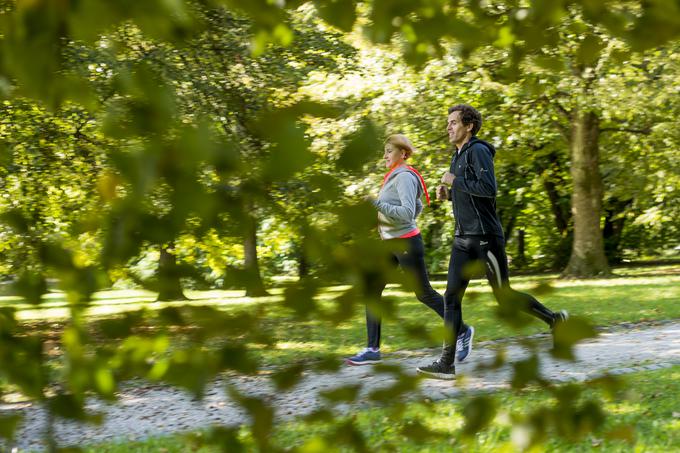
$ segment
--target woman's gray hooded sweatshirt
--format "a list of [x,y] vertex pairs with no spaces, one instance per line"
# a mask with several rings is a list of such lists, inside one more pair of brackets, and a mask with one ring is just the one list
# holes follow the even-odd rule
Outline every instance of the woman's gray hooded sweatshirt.
[[379,232],[382,239],[391,239],[398,238],[417,229],[416,219],[423,209],[423,205],[420,199],[424,192],[423,186],[418,176],[406,166],[400,166],[389,173],[380,191],[377,199],[373,203],[378,210]]

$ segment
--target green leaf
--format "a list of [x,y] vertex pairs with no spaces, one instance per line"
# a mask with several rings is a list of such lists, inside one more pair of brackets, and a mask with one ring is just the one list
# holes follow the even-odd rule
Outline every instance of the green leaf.
[[266,114],[258,121],[256,128],[267,142],[271,143],[271,147],[264,165],[266,179],[273,181],[287,181],[297,173],[308,167],[313,161],[313,156],[309,149],[309,142],[305,135],[304,127],[300,124],[299,119],[295,112],[291,110],[281,110]]
[[13,148],[6,143],[0,142],[0,168],[4,171],[8,171],[13,163],[14,153]]
[[16,414],[14,415],[6,415],[0,416],[0,437],[11,441],[14,437],[16,429],[23,418],[21,415]]
[[538,357],[534,354],[530,358],[513,363],[513,367],[514,369],[511,384],[513,389],[524,389],[529,383],[541,380]]
[[401,374],[395,383],[389,386],[372,391],[368,397],[371,401],[386,403],[396,401],[402,397],[411,394],[417,390],[420,377]]
[[554,357],[562,359],[571,360],[575,359],[573,348],[576,344],[585,339],[597,337],[598,334],[594,327],[585,319],[578,317],[571,317],[564,322],[557,324],[554,328],[553,337],[554,335],[554,349],[550,352]]
[[324,0],[322,1],[315,1],[320,17],[326,21],[327,23],[336,27],[343,31],[347,32],[351,31],[357,18],[356,9],[356,0]]
[[462,430],[463,435],[467,437],[473,436],[488,426],[493,420],[497,412],[496,403],[492,397],[486,396],[480,396],[474,398],[466,404],[463,410],[463,414],[465,418],[465,423]]
[[14,288],[18,295],[24,298],[28,303],[37,305],[43,302],[42,297],[47,291],[47,282],[45,278],[41,273],[30,271],[24,271],[18,278],[14,284]]
[[117,338],[123,338],[131,335],[133,328],[141,323],[144,319],[144,311],[140,310],[135,312],[129,312],[124,314],[120,317],[116,318],[103,319],[97,323],[97,326],[105,337],[112,339]]
[[507,48],[511,46],[515,41],[516,37],[513,33],[512,29],[508,26],[498,28],[498,39],[494,43],[495,46],[503,48]]
[[269,443],[274,420],[274,409],[261,398],[245,396],[241,394],[233,387],[229,387],[229,394],[235,400],[247,411],[252,421],[252,433],[258,446],[261,451],[269,451]]
[[270,376],[278,391],[286,391],[291,389],[301,381],[303,372],[305,367],[302,363],[297,363],[278,370]]
[[[219,446],[224,453],[238,453],[247,451],[239,437],[239,427],[228,428],[228,427],[219,426],[211,428],[206,436],[205,443]],[[196,434],[192,434],[196,443],[203,446],[204,440]]]
[[381,134],[371,121],[364,121],[356,132],[350,135],[348,143],[343,149],[337,162],[338,166],[342,169],[350,171],[356,171],[362,168],[365,163],[379,159],[382,154],[382,144],[379,138]]
[[52,397],[48,400],[48,406],[51,412],[54,414],[67,419],[98,423],[102,420],[101,416],[89,414],[85,411],[84,402],[84,398],[71,394],[60,393]]
[[359,394],[362,385],[356,384],[350,384],[345,386],[341,386],[333,389],[320,392],[320,395],[325,399],[331,402],[336,403],[349,403],[355,401]]
[[223,369],[229,369],[247,374],[255,373],[258,369],[258,362],[249,354],[246,346],[237,344],[229,344],[222,347],[219,352],[219,367]]
[[540,67],[550,71],[556,72],[560,72],[566,69],[566,65],[564,59],[558,56],[539,55],[539,56],[534,57],[533,61]]
[[420,443],[430,442],[443,437],[443,434],[432,430],[428,428],[419,421],[417,420],[412,420],[404,424],[401,429],[401,434],[405,436],[412,441]]
[[366,447],[366,441],[362,433],[355,425],[352,420],[348,420],[348,421],[339,425],[331,435],[331,439],[335,441],[333,444],[339,442],[350,446],[355,451],[361,453],[372,451]]
[[631,446],[635,444],[636,437],[635,434],[636,431],[634,426],[630,425],[620,425],[608,431],[605,435],[606,438],[612,440],[621,440],[626,442]]
[[315,362],[313,366],[313,370],[321,373],[328,372],[336,372],[341,369],[344,365],[338,358],[336,354],[329,354],[325,355]]
[[600,53],[606,45],[602,39],[596,35],[588,34],[580,44],[577,53],[577,58],[579,62],[587,66],[594,66],[597,62],[600,56]]
[[283,305],[293,310],[296,317],[303,318],[307,318],[310,314],[318,311],[318,307],[314,298],[318,292],[319,288],[309,280],[303,280],[293,284],[285,289]]
[[10,209],[0,214],[0,219],[9,226],[14,229],[17,233],[22,234],[28,234],[31,224],[31,220],[25,216],[23,212],[19,209]]

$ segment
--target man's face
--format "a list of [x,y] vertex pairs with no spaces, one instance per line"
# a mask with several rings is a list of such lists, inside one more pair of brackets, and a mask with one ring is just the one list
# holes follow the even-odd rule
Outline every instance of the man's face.
[[447,130],[450,142],[457,145],[462,144],[468,134],[471,130],[473,125],[472,124],[464,125],[461,120],[461,111],[454,111],[448,115]]

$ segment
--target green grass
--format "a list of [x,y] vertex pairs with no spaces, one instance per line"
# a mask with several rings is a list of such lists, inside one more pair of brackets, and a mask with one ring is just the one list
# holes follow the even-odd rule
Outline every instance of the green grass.
[[[517,445],[513,443],[513,421],[540,407],[554,405],[556,401],[544,392],[527,390],[520,393],[502,391],[492,396],[499,409],[489,428],[466,440],[460,432],[464,422],[463,411],[472,396],[430,403],[415,402],[406,404],[399,416],[395,416],[395,407],[376,408],[358,411],[350,416],[337,419],[334,423],[323,422],[315,423],[289,422],[276,426],[271,442],[276,446],[310,452],[351,451],[350,447],[332,440],[334,431],[341,423],[352,423],[357,429],[370,451],[431,452],[448,452],[452,451],[489,452],[518,451]],[[624,391],[605,399],[604,408],[608,415],[603,428],[579,438],[568,439],[557,436],[554,431],[547,431],[545,442],[533,447],[532,451],[605,452],[663,452],[680,451],[680,410],[677,397],[680,393],[680,367],[636,373],[623,377]],[[220,451],[216,448],[200,447],[182,434],[144,441],[99,445],[85,450],[92,453]],[[414,426],[422,426],[431,432],[422,438],[414,440],[404,434],[404,429],[416,432]],[[239,438],[246,446],[255,449],[249,430],[244,427],[240,430]],[[580,400],[603,397],[600,390],[588,388]],[[522,430],[516,430],[515,439],[522,438]],[[206,434],[192,434],[200,439]],[[630,436],[628,442],[620,438]]]
[[[314,359],[331,355],[343,356],[353,353],[365,344],[364,308],[360,301],[350,301],[354,315],[350,320],[336,325],[329,321],[296,318],[289,309],[281,306],[283,288],[273,288],[271,297],[254,299],[243,297],[241,291],[221,291],[187,292],[192,301],[154,302],[155,294],[143,291],[107,291],[96,294],[92,306],[85,312],[92,320],[144,308],[152,312],[168,306],[205,305],[218,308],[228,314],[251,313],[258,307],[264,311],[257,329],[271,334],[275,346],[254,342],[250,345],[264,364],[275,365],[301,359]],[[651,268],[629,268],[617,270],[616,278],[585,280],[558,280],[556,275],[519,277],[512,280],[514,288],[532,293],[551,309],[567,309],[573,315],[586,317],[595,325],[603,326],[624,322],[680,318],[680,266],[660,266]],[[398,286],[390,284],[385,293],[395,308],[395,313],[383,321],[383,350],[387,352],[437,346],[441,343],[442,322],[435,314]],[[546,326],[534,319],[519,330],[504,324],[495,315],[496,303],[485,280],[471,282],[463,306],[464,320],[476,327],[476,341],[482,341],[547,331]],[[50,293],[39,307],[28,305],[15,297],[0,297],[0,303],[15,306],[18,318],[27,324],[34,324],[35,330],[58,331],[60,323],[68,318],[68,304],[63,293]],[[337,298],[347,287],[324,288],[318,298],[320,307],[329,310],[337,309]],[[430,337],[408,334],[406,326],[424,326]],[[445,282],[433,282],[434,288],[441,292],[445,290]],[[176,339],[183,342],[181,330]],[[216,338],[216,343],[229,338]]]
[[[165,307],[189,305],[210,305],[230,316],[262,310],[257,329],[268,332],[274,339],[273,346],[250,340],[249,334],[238,340],[247,342],[262,365],[278,365],[330,356],[338,358],[354,352],[365,344],[364,308],[358,300],[344,301],[353,305],[351,319],[336,325],[330,321],[296,318],[291,311],[280,304],[284,288],[272,288],[272,297],[256,299],[245,298],[240,291],[187,292],[192,301],[154,302],[155,294],[143,291],[106,291],[97,294],[86,314],[94,329],[98,319],[142,309],[147,310],[149,321],[137,334],[143,336],[156,335],[153,313]],[[618,270],[615,278],[586,280],[558,280],[555,275],[521,277],[513,279],[515,289],[531,292],[552,309],[567,309],[574,315],[589,318],[594,325],[604,326],[618,323],[680,318],[680,266],[659,266],[651,268],[630,268]],[[669,410],[680,411],[674,396],[680,393],[676,383],[680,370],[656,372],[631,376],[632,400],[609,403],[608,408],[614,415],[612,424],[632,423],[638,427],[637,450],[654,451],[677,449],[678,418],[668,417]],[[417,444],[405,443],[399,424],[417,420],[429,429],[442,432],[442,438],[427,446],[433,451],[449,451],[460,443],[459,429],[463,420],[461,413],[464,401],[448,401],[432,405],[408,404],[405,422],[396,422],[391,415],[391,410],[378,408],[357,413],[356,421],[369,446],[388,449],[392,446],[401,451],[422,451]],[[436,334],[442,323],[434,314],[398,286],[391,285],[385,294],[395,307],[394,314],[386,319],[383,328],[383,351],[409,350],[442,344]],[[534,320],[521,329],[514,329],[499,321],[495,315],[496,303],[486,282],[474,281],[470,286],[464,304],[464,319],[477,328],[477,342],[546,331],[545,326]],[[54,292],[39,306],[28,305],[18,298],[10,296],[0,297],[0,305],[13,306],[17,311],[17,318],[32,331],[44,333],[54,345],[53,367],[60,368],[59,332],[68,320],[68,303],[63,293]],[[323,424],[306,425],[293,423],[277,428],[275,439],[281,445],[300,445],[306,441],[311,452],[315,444],[326,451],[318,438],[332,428]],[[132,444],[128,443],[97,447],[96,452],[193,451],[189,442],[176,436]],[[491,430],[475,438],[472,451],[514,451],[509,443],[510,428],[501,416]],[[500,407],[513,411],[522,411],[544,403],[550,397],[538,392],[526,392],[518,396],[506,392],[498,394]],[[630,451],[630,446],[596,437],[573,444],[548,443],[547,451],[563,450],[584,451],[595,447],[604,451]],[[338,309],[339,297],[348,287],[324,288],[317,301],[326,312]],[[175,347],[195,341],[190,329],[171,329]],[[408,335],[408,325],[425,327],[430,336]],[[208,346],[228,343],[234,340],[225,333],[207,342]],[[434,282],[435,288],[443,293],[445,282]],[[249,438],[245,430],[240,434],[245,441]]]

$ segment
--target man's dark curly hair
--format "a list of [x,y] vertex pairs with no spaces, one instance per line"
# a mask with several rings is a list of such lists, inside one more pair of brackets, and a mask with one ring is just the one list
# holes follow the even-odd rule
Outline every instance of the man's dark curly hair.
[[471,106],[467,104],[458,104],[449,108],[448,111],[449,115],[455,111],[459,111],[460,113],[461,120],[464,125],[473,124],[473,127],[471,131],[471,135],[475,136],[480,129],[482,125],[482,116],[476,109]]

